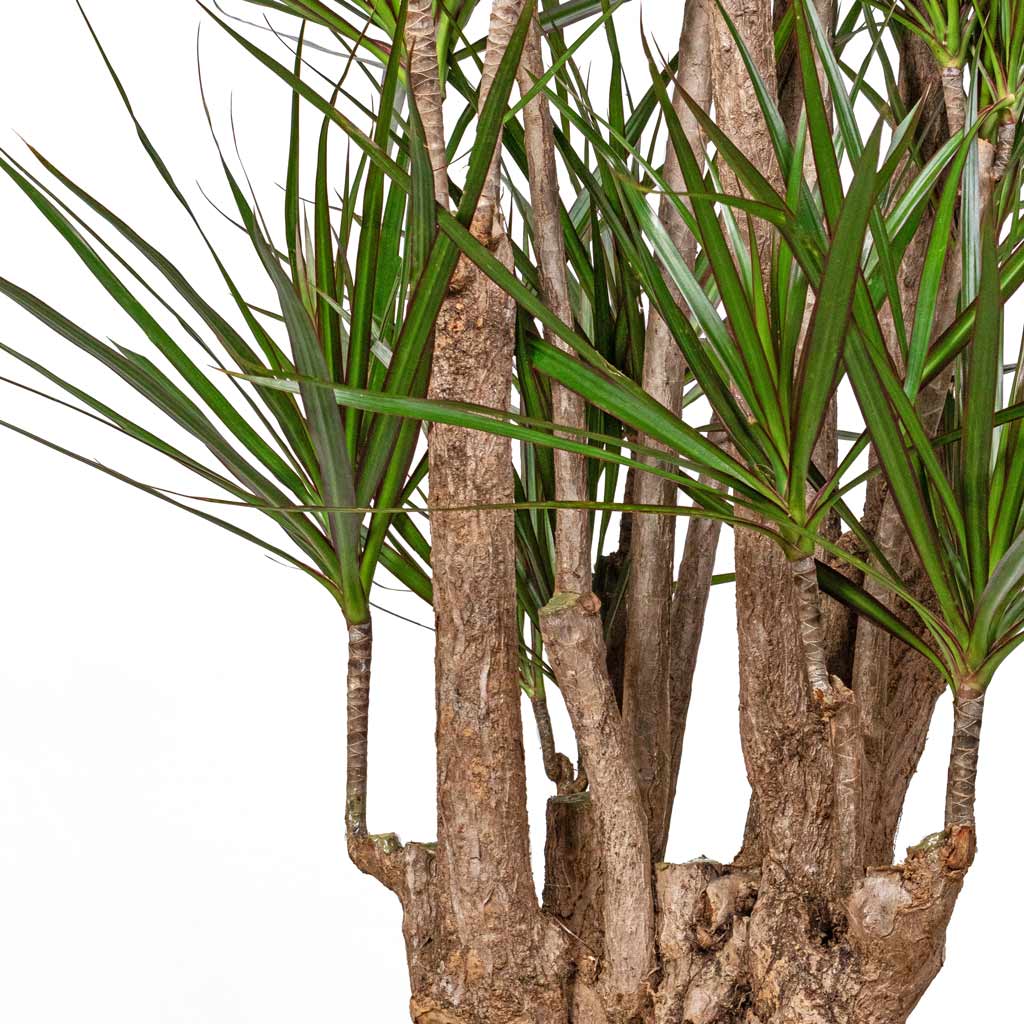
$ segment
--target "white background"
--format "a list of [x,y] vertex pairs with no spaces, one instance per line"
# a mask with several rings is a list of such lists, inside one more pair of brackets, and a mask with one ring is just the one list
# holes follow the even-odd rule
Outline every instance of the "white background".
[[[343,843],[344,632],[339,614],[317,587],[239,540],[22,438],[0,431],[4,488],[0,508],[0,624],[0,1019],[11,1024],[267,1024],[405,1020],[408,993],[397,901],[348,864]],[[165,250],[222,309],[227,307],[213,267],[144,156],[71,0],[4,5],[0,51],[0,144],[26,157],[15,130]],[[1024,705],[1018,659],[1005,666],[992,693],[982,757],[979,809],[981,849],[950,930],[948,964],[915,1014],[920,1023],[1002,1018],[1016,987],[1017,889],[1022,748],[1016,736]],[[198,98],[195,45],[201,11],[189,0],[144,5],[124,0],[89,0],[89,11],[158,147],[258,300],[267,293],[244,249],[199,196],[194,181],[226,200]],[[720,586],[710,602],[669,858],[729,857],[739,845],[748,794],[738,747],[732,591]],[[378,614],[371,750],[371,828],[425,841],[434,834],[432,653],[430,632]],[[142,349],[146,344],[12,184],[0,181],[0,274],[36,292],[96,333]],[[279,206],[288,104],[286,91],[207,22],[201,44],[206,87],[223,138],[233,94],[240,148],[263,202]],[[102,430],[4,386],[0,415],[154,483],[196,488],[157,459]],[[0,340],[31,352],[111,395],[149,424],[144,407],[6,301],[0,303]],[[944,698],[899,839],[903,847],[940,827],[951,703]],[[535,854],[539,854],[547,784],[527,725]],[[647,3],[647,21],[665,50],[675,45],[678,5]],[[635,5],[621,16],[630,65],[642,79]],[[427,623],[426,609],[403,595],[377,592],[378,602]],[[0,373],[28,379],[7,360]]]

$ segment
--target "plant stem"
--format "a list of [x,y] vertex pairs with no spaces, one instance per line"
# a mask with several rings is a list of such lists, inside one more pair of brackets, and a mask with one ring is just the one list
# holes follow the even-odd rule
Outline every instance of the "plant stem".
[[948,830],[960,826],[975,826],[975,810],[976,784],[985,691],[963,684],[958,687],[955,699],[953,736],[948,775],[945,823]]
[[372,645],[372,623],[349,623],[349,648],[347,682],[347,758],[346,825],[350,836],[366,836],[368,726]]
[[796,585],[797,610],[808,680],[813,701],[822,709],[829,708],[834,701],[834,695],[827,668],[824,643],[824,634],[820,610],[820,599],[814,557],[808,556],[789,562]]

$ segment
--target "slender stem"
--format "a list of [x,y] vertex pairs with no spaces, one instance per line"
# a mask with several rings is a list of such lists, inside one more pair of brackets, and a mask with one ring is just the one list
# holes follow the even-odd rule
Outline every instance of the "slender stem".
[[1000,124],[997,133],[996,153],[992,171],[992,175],[995,182],[1001,181],[1008,170],[1016,135],[1016,124],[1012,122],[1005,122]]
[[960,826],[973,827],[975,822],[975,808],[976,784],[985,692],[966,685],[960,685],[955,698],[953,738],[948,771],[946,808],[946,828],[950,829]]
[[[483,107],[524,7],[525,0],[493,0],[479,91],[479,110]],[[500,139],[496,145],[486,184],[479,203],[474,220],[474,234],[480,238],[489,238],[492,232],[494,218],[501,215],[498,207],[500,187],[501,145]]]
[[963,69],[959,67],[943,67],[941,75],[942,87],[946,108],[949,133],[951,137],[962,131],[966,123],[966,98],[963,85]]
[[[648,822],[653,857],[663,858],[671,813],[671,795],[674,791],[673,742],[683,727],[675,720],[670,669],[673,643],[672,618],[675,519],[672,515],[636,514],[633,530],[624,666],[623,713],[626,730],[631,738]],[[701,160],[703,149],[699,124],[685,101],[688,96],[708,111],[711,102],[710,5],[706,0],[687,0],[679,41],[679,72],[672,102],[691,149]],[[676,415],[681,414],[685,361],[664,319],[652,308],[646,325],[642,379],[643,390]],[[697,248],[695,239],[668,194],[660,201],[659,218],[688,267],[694,268]],[[635,501],[640,505],[672,507],[676,502],[675,488],[659,477],[642,471],[637,475]],[[664,175],[669,191],[684,191],[678,155],[670,139],[666,149]],[[693,642],[699,643],[702,617],[689,622]],[[706,583],[697,577],[684,583],[698,593]],[[644,444],[657,448],[662,446],[650,437],[641,437]],[[646,458],[642,461],[657,467],[657,458]],[[683,306],[681,295],[674,293],[675,302]]]
[[847,892],[862,875],[864,864],[864,841],[862,824],[863,806],[863,770],[865,747],[858,701],[853,691],[845,687],[836,686],[833,679],[833,693],[837,699],[835,711],[830,720],[830,738],[833,761],[833,822],[836,865],[841,887]]
[[538,733],[546,776],[561,789],[564,784],[572,782],[574,773],[572,765],[568,758],[557,751],[552,724],[544,691],[540,689],[530,698]]
[[346,825],[350,836],[361,836],[366,834],[368,727],[372,649],[372,624],[368,622],[349,624],[349,649],[347,683],[347,758]]
[[807,556],[789,563],[796,585],[797,609],[808,679],[812,698],[820,708],[825,709],[831,707],[835,699],[827,668],[818,584],[814,558]]
[[[546,304],[564,323],[572,323],[573,313],[569,292],[553,130],[548,101],[543,92],[539,92],[524,108],[524,126],[532,211],[533,245],[540,273],[541,293]],[[584,509],[561,509],[556,516],[556,589],[561,592],[588,593],[592,587],[591,551],[589,517]],[[556,500],[566,502],[584,502],[588,498],[586,461],[581,454],[555,450],[554,459]],[[586,412],[584,400],[572,390],[551,382],[552,421],[571,427],[586,428]],[[543,56],[539,24],[535,16],[524,48],[519,77],[520,90],[525,94],[543,74]],[[565,343],[545,331],[546,338],[567,353],[572,353]]]
[[449,205],[448,174],[441,95],[440,89],[436,32],[431,0],[409,0],[404,34],[408,58],[410,88],[423,129],[434,177],[435,199],[446,210]]

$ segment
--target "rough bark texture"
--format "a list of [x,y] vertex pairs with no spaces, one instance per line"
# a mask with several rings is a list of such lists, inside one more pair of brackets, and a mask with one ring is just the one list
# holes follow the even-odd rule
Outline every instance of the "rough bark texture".
[[984,691],[961,685],[957,693],[955,701],[953,736],[947,787],[946,827],[951,830],[958,827],[973,827],[976,786],[985,695]]
[[[524,109],[524,122],[532,212],[533,242],[541,283],[541,294],[547,306],[566,324],[574,321],[569,295],[553,132],[549,104],[541,92]],[[557,513],[555,542],[556,562],[556,590],[581,594],[591,591],[592,581],[589,518],[586,510],[563,509]],[[586,460],[581,454],[556,450],[554,454],[556,501],[581,502],[588,499]],[[586,427],[585,403],[576,392],[552,382],[552,421],[575,429]],[[541,34],[535,18],[525,46],[519,79],[521,92],[526,93],[543,73]],[[545,338],[570,354],[570,346],[549,331]]]
[[[552,123],[547,97],[539,92],[523,110],[533,222],[533,244],[541,281],[541,294],[546,304],[564,324],[574,322],[569,293]],[[555,547],[555,587],[557,592],[588,593],[592,585],[590,526],[586,509],[559,509],[556,518]],[[557,449],[554,453],[555,501],[567,503],[585,502],[588,497],[586,461],[582,455]],[[572,780],[571,766],[564,756],[557,754],[546,705],[542,693],[533,700],[548,777],[563,790]],[[553,382],[551,386],[552,420],[557,424],[579,429],[587,427],[585,401],[573,391]],[[539,22],[533,18],[521,61],[519,85],[524,96],[543,73],[543,55]],[[570,354],[572,349],[548,330],[545,338]],[[604,647],[594,655],[605,661]]]
[[[543,954],[550,928],[539,916],[530,867],[520,704],[518,642],[515,597],[515,538],[511,511],[440,512],[432,516],[432,559],[437,635],[437,748],[438,848],[435,875],[439,947],[448,949],[422,1005],[458,1011],[467,1022],[541,1020],[560,1011],[560,980]],[[462,262],[453,280],[436,329],[430,397],[507,409],[510,402],[515,309],[511,301],[471,265]],[[514,493],[509,440],[436,424],[429,431],[431,504],[441,508],[512,502]],[[507,264],[511,249],[499,220],[488,243]]]
[[[530,864],[520,697],[513,512],[476,510],[436,512],[431,518],[436,647],[438,840],[435,853],[417,846],[402,848],[393,837],[369,837],[351,845],[354,860],[398,892],[405,909],[405,927],[413,990],[412,1017],[419,1024],[557,1024],[566,1021],[564,935],[538,908]],[[429,396],[508,409],[511,396],[515,303],[464,258],[453,276],[436,325]],[[436,508],[470,508],[514,500],[510,441],[444,424],[429,428],[430,502]],[[474,219],[474,232],[508,267],[512,250],[496,207],[496,180],[489,207]],[[519,11],[497,3],[485,65],[492,75]]]
[[372,647],[372,625],[368,622],[363,624],[350,624],[347,683],[347,756],[346,823],[348,834],[355,836],[365,835],[367,828],[367,775],[368,725]]

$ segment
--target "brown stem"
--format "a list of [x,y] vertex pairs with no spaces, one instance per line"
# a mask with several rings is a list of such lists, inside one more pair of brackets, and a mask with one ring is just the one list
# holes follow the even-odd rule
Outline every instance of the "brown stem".
[[1016,122],[1004,122],[999,125],[997,133],[996,153],[992,171],[992,175],[995,182],[1001,181],[1005,176],[1008,169],[1016,136]]
[[[660,859],[664,851],[671,811],[673,726],[670,675],[670,644],[675,536],[675,516],[638,513],[634,520],[627,609],[623,712],[627,735],[631,735],[654,858]],[[703,152],[699,126],[684,99],[687,94],[706,110],[710,105],[710,12],[706,0],[687,0],[679,48],[679,74],[673,102],[690,146],[697,155]],[[665,320],[652,309],[646,331],[642,383],[646,392],[677,415],[681,412],[685,362]],[[659,215],[673,243],[691,269],[696,257],[696,243],[669,196],[662,196]],[[641,472],[636,476],[636,502],[645,505],[674,506],[675,487],[653,474]],[[682,175],[674,147],[667,145],[664,175],[669,190],[683,191]],[[642,437],[643,444],[660,447],[652,438]],[[646,458],[647,464],[657,464],[657,460]]]
[[985,692],[966,685],[960,685],[955,696],[953,737],[948,772],[946,806],[946,828],[951,830],[958,826],[973,827],[975,822],[975,804],[978,763]]
[[365,836],[367,832],[367,776],[368,722],[372,649],[372,623],[368,622],[349,624],[349,646],[347,680],[347,758],[346,825],[349,836]]
[[[721,528],[720,521],[693,519],[689,522],[672,603],[670,641],[671,646],[669,671],[670,703],[671,753],[667,818],[663,827],[663,834],[667,843],[677,788],[696,663],[701,642]],[[700,482],[715,487],[711,480],[702,476]]]
[[[569,295],[553,130],[548,101],[542,90],[527,104],[524,111],[524,126],[532,211],[533,245],[540,274],[541,294],[548,308],[564,323],[573,323],[573,312]],[[556,518],[556,592],[587,593],[592,587],[589,515],[584,509],[561,509]],[[554,454],[555,498],[561,502],[582,502],[588,498],[586,460],[580,454],[556,450]],[[584,400],[571,390],[553,382],[551,386],[553,422],[575,428],[587,426]],[[520,90],[525,95],[543,73],[543,59],[539,24],[535,16],[525,45],[519,77]],[[545,328],[545,337],[565,352],[572,353],[568,345]]]
[[830,721],[833,768],[834,807],[833,816],[837,870],[840,885],[846,892],[862,874],[864,865],[862,821],[863,817],[863,778],[864,740],[860,725],[860,712],[855,694],[832,676],[833,692],[837,699],[835,711]]
[[545,695],[542,690],[530,698],[540,743],[544,767],[548,778],[558,786],[560,793],[566,784],[573,781],[573,767],[568,758],[557,751],[551,720]]
[[599,601],[595,595],[559,594],[541,612],[542,630],[554,673],[560,685],[575,730],[590,783],[590,791],[602,846],[605,955],[599,983],[604,1003],[626,1020],[642,1006],[655,965],[653,892],[649,842],[636,774],[606,669],[600,655],[604,648]]
[[831,709],[836,698],[830,680],[826,662],[824,636],[820,608],[820,598],[814,557],[808,556],[789,563],[796,585],[797,612],[808,680],[811,690],[812,699],[821,710]]
[[963,69],[959,67],[943,67],[941,74],[941,81],[943,94],[945,102],[949,135],[953,136],[963,131],[966,123],[966,99],[963,83]]
[[[479,91],[478,110],[482,110],[508,46],[524,7],[524,0],[493,0]],[[492,221],[498,211],[500,184],[501,142],[499,138],[474,220],[478,233],[486,234],[490,232]]]
[[448,174],[441,94],[440,90],[436,35],[431,0],[409,0],[404,35],[408,57],[409,79],[412,94],[424,133],[433,172],[436,201],[447,210],[449,203]]

